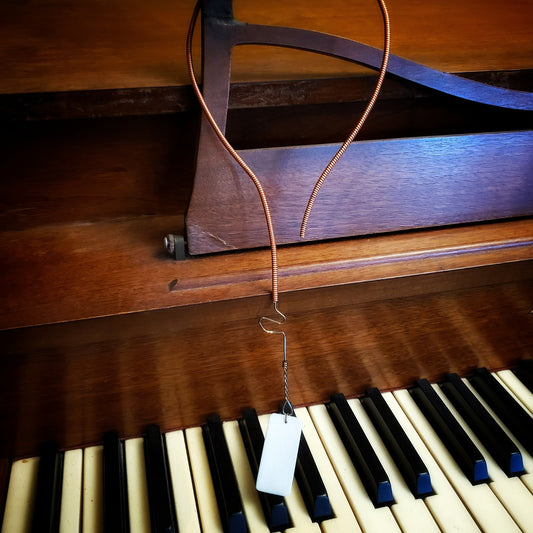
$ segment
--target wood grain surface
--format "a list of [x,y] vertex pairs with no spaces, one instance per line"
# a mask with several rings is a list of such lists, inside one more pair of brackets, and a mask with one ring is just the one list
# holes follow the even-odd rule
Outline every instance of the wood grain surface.
[[[183,233],[194,171],[198,122],[185,68],[184,40],[194,0],[112,1],[34,0],[0,3],[0,113],[0,347],[0,502],[11,458],[35,453],[41,441],[52,438],[65,448],[101,442],[104,430],[116,428],[122,437],[140,435],[147,423],[159,423],[163,430],[199,425],[211,411],[232,419],[250,404],[261,412],[274,411],[283,396],[280,343],[260,331],[257,318],[271,312],[269,251],[257,249],[173,260],[162,247],[165,233]],[[296,406],[324,402],[333,391],[356,397],[369,385],[387,389],[407,386],[420,376],[435,381],[445,372],[465,374],[477,366],[506,367],[533,355],[533,220],[519,219],[350,238],[303,245],[288,245],[280,248],[280,307],[287,315],[291,398]],[[233,112],[238,116],[231,133],[243,147],[292,144],[296,137],[285,119],[293,113],[306,142],[314,142],[326,116],[325,136],[334,143],[344,127],[344,94],[354,89],[352,112],[357,113],[373,80],[367,70],[327,58],[259,48],[235,49],[233,77]],[[394,53],[448,72],[479,72],[486,81],[495,70],[497,81],[514,79],[512,71],[532,68],[531,2],[491,0],[432,2],[389,0]],[[251,23],[287,25],[328,32],[379,46],[381,32],[378,5],[372,1],[310,0],[235,1],[235,17]],[[446,105],[440,111],[431,96],[393,82],[386,88],[389,100],[378,111],[368,137],[486,131],[495,123],[481,112]],[[527,125],[514,118],[498,120],[498,129],[525,129]],[[257,106],[270,110],[259,120],[254,111]]]
[[[0,94],[189,85],[184,54],[185,36],[195,0],[145,2],[120,0],[87,2],[42,0],[25,2],[1,2],[0,7],[0,63],[2,67]],[[470,1],[457,0],[432,2],[388,0],[393,35],[392,48],[393,53],[447,72],[532,68],[533,42],[530,22],[533,8],[530,2]],[[326,4],[317,0],[301,0],[288,3],[283,0],[264,1],[234,0],[234,16],[244,22],[293,26],[336,34],[375,46],[381,46],[382,33],[380,12],[377,3],[371,0],[332,0]],[[236,49],[234,63],[234,81],[250,81],[336,77],[361,74],[361,68],[320,56],[299,53],[294,51],[253,49]]]
[[[162,238],[167,228],[179,228],[180,217],[142,217],[132,220],[36,228],[32,230],[4,232],[0,244],[0,253],[3,259],[0,293],[3,304],[0,313],[0,329],[6,329],[143,311],[261,295],[270,295],[270,253],[267,249],[191,258],[176,263],[162,248]],[[487,266],[533,259],[533,221],[524,221],[389,235],[282,248],[279,253],[280,292],[287,292],[431,273],[477,266]]]
[[[53,437],[65,448],[101,441],[104,430],[116,428],[122,436],[140,435],[147,423],[158,422],[164,430],[203,423],[207,414],[217,412],[225,419],[238,417],[243,408],[252,405],[260,412],[274,411],[283,397],[280,339],[265,335],[258,326],[257,317],[271,312],[268,295],[240,300],[229,300],[184,307],[0,332],[2,354],[0,430],[4,436],[0,445],[0,458],[35,453],[38,443]],[[465,275],[443,273],[378,282],[338,286],[332,291],[317,289],[281,297],[281,309],[287,313],[288,356],[291,399],[295,405],[324,402],[332,392],[341,391],[348,396],[360,395],[368,385],[385,389],[409,385],[420,376],[436,381],[447,370],[463,374],[482,364],[492,369],[507,366],[533,354],[532,300],[531,263],[476,269]],[[469,280],[474,286],[463,286]]]
[[[351,145],[332,171],[317,197],[304,239],[299,235],[304,212],[316,182],[341,145],[325,145],[240,151],[239,154],[255,173],[261,183],[270,207],[277,243],[283,244],[420,228],[533,215],[533,132],[506,132],[485,134],[427,137],[360,142]],[[254,184],[211,132],[202,130],[193,193],[186,220],[190,254],[198,254],[268,245],[261,201]]]

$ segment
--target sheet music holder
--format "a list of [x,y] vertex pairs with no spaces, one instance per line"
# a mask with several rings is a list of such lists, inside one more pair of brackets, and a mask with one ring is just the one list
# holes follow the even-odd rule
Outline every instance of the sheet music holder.
[[[531,131],[498,132],[404,138],[354,142],[337,165],[319,195],[311,217],[306,239],[311,241],[402,230],[525,216],[533,213],[533,135]],[[220,143],[204,117],[200,131],[194,188],[186,220],[186,237],[189,254],[199,254],[265,246],[268,242],[259,199],[253,185]],[[221,130],[225,131],[229,97],[232,48],[237,45],[264,44],[302,49],[342,58],[376,69],[380,66],[381,50],[340,37],[301,29],[240,23],[233,18],[231,0],[220,2],[205,0],[202,4],[202,93]],[[302,214],[315,181],[337,149],[337,145],[318,145],[239,150],[239,154],[256,171],[269,197],[278,244],[301,242],[299,231]],[[388,74],[451,95],[486,105],[488,114],[495,106],[531,113],[533,107],[532,93],[502,89],[443,72],[391,55]]]

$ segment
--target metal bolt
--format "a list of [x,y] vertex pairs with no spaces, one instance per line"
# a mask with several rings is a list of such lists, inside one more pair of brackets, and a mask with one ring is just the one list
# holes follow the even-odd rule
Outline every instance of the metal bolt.
[[174,255],[175,247],[175,236],[171,234],[168,234],[168,235],[164,237],[164,244],[165,248],[170,255]]
[[168,253],[172,256],[177,260],[185,260],[186,256],[186,245],[184,236],[180,235],[172,234],[168,234],[164,239],[164,245]]

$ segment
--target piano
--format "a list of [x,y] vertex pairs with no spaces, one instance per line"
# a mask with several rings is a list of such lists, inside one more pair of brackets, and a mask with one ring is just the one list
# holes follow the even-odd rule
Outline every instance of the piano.
[[[0,313],[0,518],[3,532],[49,530],[68,515],[75,531],[103,531],[108,520],[123,520],[132,531],[168,530],[164,518],[182,532],[232,530],[222,508],[213,464],[232,464],[246,530],[327,531],[530,531],[533,527],[528,511],[533,495],[531,450],[518,429],[531,423],[530,361],[533,355],[533,168],[529,152],[532,111],[479,104],[388,74],[379,99],[356,144],[382,147],[394,141],[473,139],[468,177],[485,188],[462,189],[457,198],[467,198],[468,216],[429,224],[424,216],[438,209],[434,198],[423,198],[424,213],[409,212],[409,227],[380,225],[337,235],[323,232],[335,222],[324,217],[318,232],[302,243],[280,229],[280,307],[285,314],[291,395],[309,452],[300,457],[300,473],[285,503],[291,522],[271,525],[255,488],[242,410],[253,408],[264,431],[267,414],[277,411],[283,393],[279,340],[260,331],[257,318],[271,313],[269,251],[262,240],[246,242],[247,224],[227,225],[229,235],[239,235],[232,250],[219,250],[227,235],[213,231],[213,220],[238,221],[242,205],[221,213],[198,207],[198,162],[209,156],[197,146],[203,125],[185,68],[184,40],[195,2],[132,4],[120,1],[92,4],[62,0],[52,3],[1,4],[3,78],[0,82],[2,307]],[[362,65],[292,50],[265,51],[262,46],[235,48],[227,112],[227,135],[238,150],[259,152],[339,143],[363,110],[376,79],[375,71]],[[439,71],[525,94],[531,91],[531,7],[519,3],[442,1],[410,6],[389,0],[394,54]],[[234,1],[235,19],[332,33],[379,48],[382,29],[378,8],[372,2],[308,1],[306,5]],[[383,428],[396,424],[425,465],[432,483],[427,493],[415,496]],[[391,483],[392,500],[377,501],[361,469],[371,461],[367,455],[354,459],[363,437],[352,437],[357,424]],[[485,428],[496,428],[517,448],[522,462],[508,473]],[[459,459],[465,448],[452,438],[462,432],[484,458],[478,479]],[[333,513],[313,517],[305,485],[323,484]],[[183,237],[185,259],[176,261],[161,244],[165,235]],[[486,152],[494,136],[513,141],[502,152]],[[196,64],[201,64],[199,34],[193,51]],[[517,410],[517,420],[502,419],[502,411]],[[193,235],[198,220],[207,224],[203,235]],[[380,198],[360,198],[360,211]],[[490,390],[504,390],[503,400],[491,400]],[[502,181],[493,169],[510,168]],[[40,493],[57,495],[46,505]],[[287,219],[275,218],[275,223],[289,228]],[[448,164],[464,169],[453,156]],[[444,206],[456,214],[454,201]],[[483,182],[484,171],[495,180]]]

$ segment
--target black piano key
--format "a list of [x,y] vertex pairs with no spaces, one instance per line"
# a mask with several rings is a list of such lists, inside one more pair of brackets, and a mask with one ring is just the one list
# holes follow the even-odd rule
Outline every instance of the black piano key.
[[391,485],[386,473],[343,394],[334,394],[331,398],[331,402],[326,406],[336,428],[370,498],[376,507],[380,507],[394,503]]
[[[243,412],[243,418],[239,420],[239,426],[254,479],[257,479],[258,470],[264,443],[264,436],[255,409],[245,409]],[[267,525],[271,531],[283,530],[292,527],[292,523],[289,514],[284,498],[280,496],[259,492],[259,497]]]
[[123,445],[116,431],[109,431],[104,436],[103,463],[103,483],[104,497],[103,501],[104,521],[104,531],[107,533],[126,533],[129,529],[129,521],[127,496]]
[[416,386],[410,392],[415,401],[452,456],[455,461],[472,484],[477,484],[489,481],[486,462],[481,453],[437,394],[426,379],[416,380]]
[[329,498],[326,489],[319,472],[304,435],[303,432],[301,437],[295,474],[298,485],[311,519],[316,522],[320,522],[333,517],[333,512]]
[[59,450],[55,443],[46,443],[41,447],[40,454],[33,518],[32,523],[32,533],[50,533],[59,531],[60,505],[62,485],[63,455]]
[[520,451],[490,414],[457,374],[446,374],[446,381],[439,385],[466,422],[500,467],[508,476],[519,475],[524,472],[523,460]]
[[145,462],[148,496],[150,512],[151,529],[152,533],[173,533],[177,531],[175,523],[174,511],[172,503],[172,495],[165,450],[160,428],[156,425],[151,425],[146,428],[146,432],[144,440]]
[[475,370],[473,374],[469,379],[474,387],[505,425],[530,454],[533,454],[533,419],[515,400],[509,393],[486,368],[480,368]]
[[512,369],[515,374],[530,391],[533,392],[533,359],[528,359],[524,360],[521,360],[516,367]]
[[420,498],[433,494],[430,475],[422,460],[385,400],[377,388],[372,388],[366,390],[365,397],[360,400],[377,430],[406,483],[415,497]]
[[207,419],[207,424],[202,427],[204,442],[209,463],[211,475],[216,495],[219,512],[223,528],[225,533],[246,533],[248,529],[245,515],[240,494],[229,451],[223,431],[221,419],[216,415],[210,415]]

